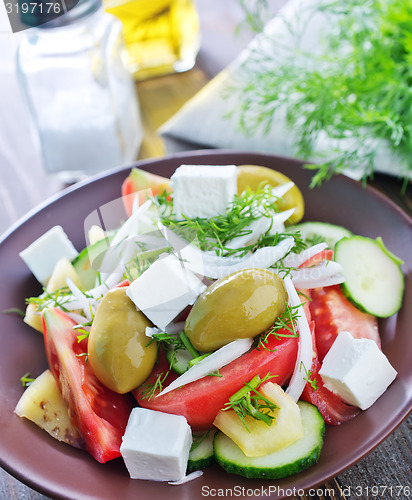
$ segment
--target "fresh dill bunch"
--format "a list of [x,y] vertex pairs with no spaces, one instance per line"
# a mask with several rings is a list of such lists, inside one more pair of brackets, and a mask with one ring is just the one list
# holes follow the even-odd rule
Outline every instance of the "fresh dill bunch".
[[[321,41],[320,51],[307,51],[298,45],[303,30],[309,28],[289,26],[293,41],[289,52],[276,37],[264,39],[270,50],[255,51],[244,67],[244,81],[236,87],[236,109],[230,115],[237,120],[241,130],[248,134],[256,134],[257,127],[268,135],[279,116],[284,116],[287,125],[293,133],[297,157],[316,160],[318,164],[306,166],[315,171],[311,186],[319,185],[333,175],[347,169],[361,170],[364,180],[373,176],[379,151],[388,149],[394,158],[398,158],[403,175],[410,176],[412,167],[412,3],[408,0],[319,0],[318,7],[314,7],[313,14],[321,12],[326,17],[328,25],[335,28],[325,33]],[[322,142],[326,137],[331,146],[323,147]]]
[[239,249],[231,249],[226,246],[230,241],[237,237],[251,234],[250,224],[263,217],[271,218],[275,212],[279,212],[278,205],[279,198],[272,196],[272,186],[262,185],[255,192],[248,188],[240,195],[235,195],[226,213],[218,215],[209,219],[203,218],[176,220],[173,215],[161,217],[161,222],[187,241],[197,241],[200,250],[215,250],[218,255],[230,255],[246,253],[259,247],[264,246],[263,241],[256,247],[256,243],[250,247],[243,247]]
[[240,0],[240,5],[243,10],[245,17],[244,21],[239,25],[238,30],[246,25],[250,29],[254,32],[257,33],[262,31],[264,27],[267,18],[269,14],[269,7],[268,0]]

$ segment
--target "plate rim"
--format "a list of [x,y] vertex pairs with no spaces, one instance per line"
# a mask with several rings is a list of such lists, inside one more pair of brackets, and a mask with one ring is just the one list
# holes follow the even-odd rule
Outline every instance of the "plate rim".
[[[283,156],[260,153],[249,151],[221,149],[210,150],[206,149],[171,154],[160,157],[141,160],[125,166],[117,167],[68,187],[53,195],[35,207],[16,221],[12,226],[0,235],[0,248],[14,233],[18,231],[36,215],[55,203],[60,199],[76,191],[83,189],[92,184],[123,172],[125,173],[136,167],[146,170],[151,165],[170,161],[171,159],[182,160],[204,156],[212,158],[216,156],[241,156],[264,160],[266,159],[283,161],[287,160],[301,166],[306,162],[296,159]],[[412,397],[405,406],[401,414],[393,423],[387,425],[385,431],[379,439],[362,447],[362,454],[357,456],[348,464],[334,473],[325,474],[308,488],[323,484],[330,479],[347,470],[361,460],[383,442],[397,427],[403,423],[412,410]],[[0,456],[0,463],[1,467],[22,482],[34,489],[47,495],[65,499],[70,497],[63,496],[59,493],[41,485],[34,480],[25,477],[12,467],[8,467],[7,460]],[[399,205],[373,186],[367,185],[365,189],[398,213],[412,229],[412,218]],[[339,175],[342,181],[354,185],[359,185],[360,182],[343,175]],[[284,498],[280,496],[275,498]]]

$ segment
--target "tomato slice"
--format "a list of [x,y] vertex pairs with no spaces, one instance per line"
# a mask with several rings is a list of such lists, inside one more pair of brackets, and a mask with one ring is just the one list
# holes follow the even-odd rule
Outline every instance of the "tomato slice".
[[100,383],[93,373],[84,355],[87,351],[87,339],[78,344],[76,330],[72,329],[76,323],[59,308],[45,309],[43,316],[43,327],[46,353],[50,369],[58,384],[64,399],[69,407],[73,424],[79,429],[87,450],[96,460],[102,463],[120,456],[120,446],[132,406],[130,396],[118,394],[108,389]]
[[[310,310],[311,316],[315,323],[315,330],[316,344],[319,360],[322,361],[332,345],[340,331],[349,331],[354,338],[366,338],[374,340],[380,348],[381,346],[377,318],[361,311],[354,306],[344,295],[338,285],[302,291],[310,299],[308,305]],[[308,267],[318,264],[324,260],[331,260],[333,257],[333,250],[324,250],[306,261],[301,267]]]
[[[324,385],[319,373],[321,362],[333,343],[340,331],[349,331],[355,338],[372,338],[380,347],[380,340],[376,318],[360,311],[345,298],[338,285],[301,291],[308,299],[305,304],[305,310],[311,329],[314,356],[311,368],[311,381],[316,380],[316,390],[311,384],[307,383],[302,394],[301,398],[317,406],[324,418],[326,423],[333,425],[338,425],[358,415],[360,411],[358,408],[345,404],[340,397],[328,390]],[[301,267],[307,267],[318,264],[324,260],[331,260],[333,256],[333,250],[324,250],[306,261]]]
[[339,286],[324,287],[326,288],[313,289],[310,294],[311,300],[309,304],[312,318],[315,322],[315,332],[317,348],[320,362],[322,361],[338,335],[342,331],[347,331],[355,338],[365,338],[374,340],[380,348],[381,346],[377,318],[361,311],[354,306],[343,294]]
[[[145,384],[133,392],[140,406],[168,413],[183,415],[195,431],[210,429],[217,414],[231,396],[256,375],[262,378],[269,373],[277,376],[273,380],[281,386],[292,375],[297,355],[297,338],[291,337],[277,337],[270,335],[265,348],[254,349],[225,366],[219,370],[220,376],[207,376],[161,396],[148,399],[144,399],[144,392],[148,385],[154,383],[159,373],[166,373],[169,366],[163,355],[158,365]],[[172,381],[167,378],[163,386],[165,387]]]
[[132,215],[132,211],[135,195],[137,193],[139,193],[139,204],[142,204],[147,198],[147,194],[152,195],[163,193],[164,190],[171,191],[170,183],[169,179],[137,168],[133,168],[128,176],[123,182],[121,190],[124,206],[128,216]]
[[[310,316],[308,317],[312,338],[312,346],[314,355],[310,372],[310,379],[313,383],[313,385],[308,382],[305,387],[300,398],[317,406],[317,407],[327,423],[331,425],[338,425],[356,416],[360,411],[358,408],[345,404],[340,397],[328,390],[324,385],[321,377],[318,372],[321,366],[318,356],[316,345],[315,330],[315,322],[310,320]],[[311,313],[305,309],[306,312]]]

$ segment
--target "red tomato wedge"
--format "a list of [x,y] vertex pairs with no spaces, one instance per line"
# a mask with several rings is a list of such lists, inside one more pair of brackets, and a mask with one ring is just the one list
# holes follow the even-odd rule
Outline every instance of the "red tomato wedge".
[[147,198],[146,194],[150,189],[150,194],[155,195],[161,193],[165,190],[169,192],[171,191],[170,183],[169,179],[137,168],[133,168],[128,176],[125,180],[122,185],[121,191],[126,212],[129,217],[132,213],[132,209],[135,196],[135,193],[139,192],[139,204],[142,204]]
[[[303,291],[304,294],[310,298],[309,305],[311,316],[315,323],[315,333],[317,350],[320,362],[324,358],[340,331],[349,331],[354,338],[366,338],[374,340],[380,348],[381,346],[377,318],[361,311],[354,306],[343,294],[339,286],[332,286]],[[333,257],[333,250],[324,250],[306,261],[301,267],[307,267],[318,264],[324,260],[331,260]]]
[[310,377],[311,381],[315,382],[314,386],[307,383],[300,398],[315,405],[319,410],[327,424],[334,425],[338,425],[358,415],[360,411],[358,408],[345,404],[340,397],[328,390],[324,385],[321,377],[318,372],[321,366],[318,356],[316,345],[315,330],[315,322],[308,319],[312,335],[312,344],[314,355],[310,372]]
[[355,338],[365,338],[374,340],[380,348],[381,346],[377,318],[361,311],[354,306],[343,294],[339,286],[333,286],[311,290],[310,294],[311,300],[309,304],[312,318],[315,324],[316,343],[320,362],[322,361],[338,335],[342,331],[347,331]]
[[[140,406],[151,409],[185,416],[190,426],[196,431],[210,429],[217,414],[231,396],[252,379],[256,374],[262,378],[268,374],[275,375],[274,381],[281,385],[290,377],[293,371],[297,355],[297,338],[287,337],[276,338],[271,334],[265,348],[255,349],[245,354],[219,370],[220,376],[208,376],[186,385],[157,398],[146,399],[142,397],[147,384],[153,384],[159,373],[165,373],[169,368],[167,361],[162,357],[158,365],[145,384],[133,392]],[[167,380],[162,386],[166,387],[171,381]]]
[[[321,377],[318,372],[321,366],[321,362],[333,343],[340,331],[348,331],[356,338],[372,338],[380,347],[380,340],[376,318],[360,311],[348,301],[341,291],[338,285],[301,291],[309,299],[305,304],[305,310],[311,329],[314,356],[311,368],[311,380],[316,380],[317,390],[313,388],[311,384],[307,383],[302,394],[301,398],[317,406],[324,418],[326,423],[333,425],[338,425],[356,416],[360,412],[358,408],[345,404],[340,397],[328,390],[323,384]],[[301,267],[307,267],[318,264],[324,260],[331,260],[333,256],[333,250],[326,250],[319,253],[304,263]]]
[[78,343],[76,330],[72,329],[76,323],[62,311],[57,308],[45,310],[43,314],[43,323],[45,348],[50,369],[56,380],[63,396],[70,409],[73,424],[78,428],[85,443],[85,448],[97,461],[103,463],[120,456],[120,446],[132,406],[130,397],[113,392],[102,385],[95,376],[85,358],[84,354],[87,350],[87,340]]

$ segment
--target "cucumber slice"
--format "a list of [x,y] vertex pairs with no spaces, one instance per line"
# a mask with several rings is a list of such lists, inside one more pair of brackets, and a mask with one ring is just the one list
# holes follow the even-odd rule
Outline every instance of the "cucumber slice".
[[73,260],[72,264],[79,277],[82,284],[82,288],[85,290],[89,290],[94,287],[96,283],[97,273],[96,269],[98,269],[102,259],[109,245],[109,241],[106,239],[102,239],[87,247]]
[[341,286],[343,293],[360,309],[378,317],[389,317],[396,313],[401,307],[404,290],[404,277],[400,266],[402,261],[385,248],[381,238],[375,240],[360,236],[355,236],[348,238],[344,238],[338,242],[335,248],[335,261],[342,265],[345,281]]
[[304,470],[318,461],[323,444],[323,439],[325,427],[324,420],[317,407],[308,403],[299,401],[298,403],[301,413],[304,436],[293,444],[268,455],[260,457],[247,457],[233,441],[221,432],[217,433],[214,440],[215,459],[227,472],[241,475],[248,478],[255,478],[278,479],[290,476]]
[[325,241],[330,249],[334,249],[336,242],[345,237],[349,237],[353,235],[349,230],[342,226],[321,222],[305,222],[291,226],[286,229],[287,232],[294,232],[299,231],[302,237],[306,243],[311,245]]
[[187,467],[189,472],[202,469],[208,466],[214,462],[214,450],[213,445],[216,429],[213,428],[201,435],[193,435],[193,443],[189,455],[188,463]]
[[191,355],[187,349],[179,349],[175,350],[174,346],[167,346],[166,353],[166,357],[171,367],[177,374],[181,375],[186,372],[189,367],[188,363],[193,359]]

